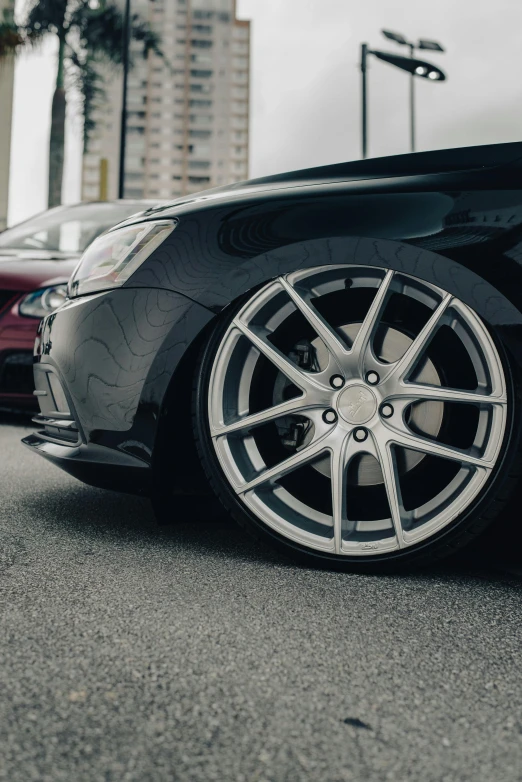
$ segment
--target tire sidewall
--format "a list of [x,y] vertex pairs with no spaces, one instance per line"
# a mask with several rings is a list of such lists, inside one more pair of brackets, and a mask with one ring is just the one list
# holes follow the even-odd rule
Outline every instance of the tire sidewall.
[[[218,318],[214,329],[201,352],[194,379],[193,410],[193,422],[196,444],[204,470],[212,488],[226,509],[240,526],[248,530],[255,538],[260,539],[307,566],[370,573],[389,572],[417,567],[452,554],[470,542],[493,522],[498,513],[488,514],[494,504],[504,503],[519,479],[512,478],[515,461],[522,462],[519,451],[522,438],[522,396],[519,370],[496,330],[483,321],[491,334],[501,360],[508,395],[507,418],[501,450],[491,474],[486,484],[465,511],[428,539],[393,553],[370,556],[337,555],[310,549],[283,536],[256,516],[237,496],[226,479],[215,450],[210,433],[208,404],[211,373],[218,350],[232,320],[246,303],[268,281],[243,295],[225,309]],[[515,471],[520,472],[520,464]]]

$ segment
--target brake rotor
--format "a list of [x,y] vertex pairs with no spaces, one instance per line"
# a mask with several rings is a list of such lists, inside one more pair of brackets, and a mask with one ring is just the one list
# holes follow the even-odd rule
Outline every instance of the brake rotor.
[[[414,429],[431,438],[436,438],[441,428],[444,409],[444,403],[436,401],[427,401],[412,405],[408,417],[408,424]],[[350,484],[363,486],[378,485],[383,483],[382,471],[376,459],[368,454],[353,460],[349,469],[348,480]],[[378,359],[386,363],[395,363],[403,356],[413,340],[401,331],[387,326],[383,326],[382,337]],[[429,359],[425,359],[415,373],[416,382],[439,387],[442,383],[434,365]],[[425,458],[425,454],[411,450],[403,450],[404,457],[401,461],[399,468],[401,474],[409,472]],[[328,363],[328,353],[323,341],[317,338],[310,343],[315,353],[314,362],[317,367],[325,368]],[[284,400],[288,381],[280,374],[274,389],[274,404]],[[360,322],[337,328],[345,337],[348,344],[352,344],[360,327]],[[326,456],[310,465],[324,476],[330,477],[330,458]],[[304,447],[312,438],[313,434],[311,426],[299,443],[299,448]],[[290,441],[282,439],[288,450],[296,450]],[[285,423],[281,419],[278,429],[283,432]]]

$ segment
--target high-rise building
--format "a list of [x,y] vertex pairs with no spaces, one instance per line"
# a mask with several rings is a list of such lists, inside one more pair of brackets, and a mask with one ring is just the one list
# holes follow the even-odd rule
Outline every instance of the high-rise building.
[[[132,0],[132,9],[139,12],[160,35],[164,60],[151,52],[145,60],[139,53],[137,44],[132,44],[134,66],[130,72],[128,82],[125,197],[169,198],[248,178],[250,22],[236,19],[235,0]],[[106,101],[94,112],[95,128],[90,137],[83,163],[83,199],[117,198],[121,96],[121,77],[118,73],[106,86]],[[107,175],[101,173],[107,165]]]
[[[6,228],[7,222],[9,181],[11,139],[14,72],[14,56],[9,55],[0,59],[0,231]],[[0,0],[0,19],[3,19],[4,11],[12,11],[14,5],[12,0]]]

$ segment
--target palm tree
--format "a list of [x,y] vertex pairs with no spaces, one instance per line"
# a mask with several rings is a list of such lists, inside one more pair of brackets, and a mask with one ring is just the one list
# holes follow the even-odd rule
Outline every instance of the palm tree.
[[[52,103],[49,161],[49,179],[48,202],[49,207],[61,204],[65,138],[66,94],[69,89],[78,89],[81,97],[84,120],[84,146],[94,126],[93,113],[97,100],[103,96],[103,76],[99,69],[105,65],[119,66],[122,61],[122,46],[124,27],[123,14],[114,0],[31,0],[24,22],[19,29],[28,43],[36,44],[49,35],[58,39],[57,70],[56,83]],[[162,57],[159,37],[137,14],[133,14],[131,21],[131,38],[140,43],[144,58],[150,50]]]
[[12,6],[4,9],[0,17],[0,60],[14,54],[19,47],[23,44],[23,38],[14,21],[14,16]]

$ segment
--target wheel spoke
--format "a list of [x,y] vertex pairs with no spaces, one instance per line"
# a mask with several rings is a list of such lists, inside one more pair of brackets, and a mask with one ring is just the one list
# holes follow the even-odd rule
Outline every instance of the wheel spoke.
[[346,480],[348,465],[355,454],[365,450],[362,446],[354,440],[352,431],[344,437],[339,446],[332,448],[331,463],[332,515],[335,553],[340,554],[342,550],[342,535],[343,527],[347,520],[347,511],[346,496],[347,484]]
[[473,456],[462,450],[441,444],[441,443],[403,431],[399,432],[395,429],[390,434],[389,441],[408,449],[415,450],[427,454],[460,462],[466,465],[490,469],[493,465],[485,459]]
[[380,319],[388,292],[395,272],[389,270],[385,275],[376,293],[368,311],[357,333],[352,346],[351,353],[358,357],[359,367],[361,371],[364,363],[364,359],[373,334]]
[[322,317],[288,281],[282,276],[280,283],[290,298],[324,343],[332,356],[338,363],[341,370],[344,359],[348,352],[343,346],[339,338],[335,332]]
[[503,405],[507,404],[507,398],[505,395],[497,396],[450,388],[420,385],[415,383],[404,383],[397,391],[390,394],[389,399],[395,398],[407,400],[412,402],[419,401],[429,401],[456,402],[474,404],[498,404]]
[[253,489],[267,482],[273,482],[279,478],[310,461],[327,448],[327,443],[328,435],[324,435],[319,439],[314,441],[304,448],[271,468],[264,470],[260,475],[236,488],[237,493],[241,494]]
[[449,294],[446,294],[429,319],[398,362],[394,365],[387,377],[393,376],[401,380],[411,369],[422,354],[438,327],[441,319],[451,302],[453,297]]
[[405,544],[403,532],[402,515],[402,503],[400,497],[400,490],[395,461],[391,447],[391,443],[385,443],[375,439],[375,446],[376,456],[381,468],[392,521],[399,548],[403,548]]
[[332,518],[334,538],[334,549],[336,554],[341,554],[343,527],[346,518],[346,471],[348,467],[348,457],[346,452],[350,436],[348,435],[341,444],[340,447],[332,449],[331,468],[332,494]]
[[211,433],[212,437],[216,437],[231,434],[235,432],[252,428],[275,420],[286,415],[290,415],[294,413],[305,413],[306,409],[311,409],[321,405],[310,401],[305,395],[300,397],[291,399],[275,406],[250,415],[247,415],[234,422],[213,429]]
[[304,373],[275,347],[253,330],[236,318],[233,323],[251,343],[269,360],[293,383],[303,390],[317,389],[319,387],[308,374]]

